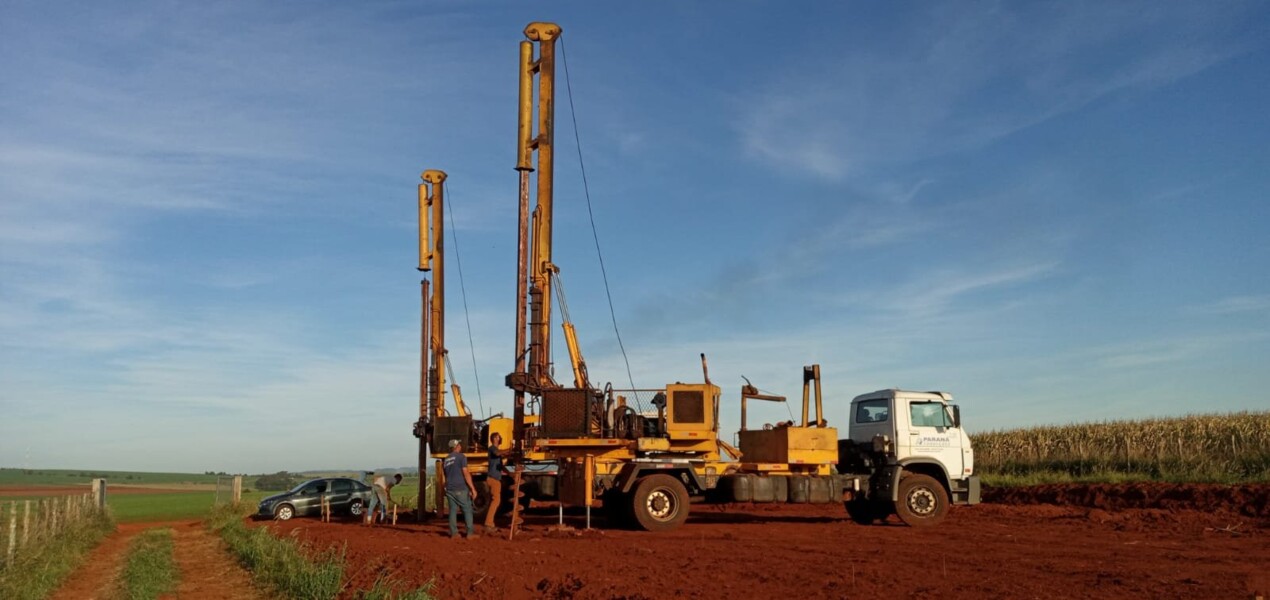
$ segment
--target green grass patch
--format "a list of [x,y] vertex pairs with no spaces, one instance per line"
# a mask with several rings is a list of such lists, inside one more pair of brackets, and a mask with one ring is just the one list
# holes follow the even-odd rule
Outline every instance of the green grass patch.
[[419,588],[407,589],[394,579],[388,576],[380,575],[369,590],[359,590],[353,597],[357,600],[428,600],[432,598],[431,591],[434,586],[431,582]]
[[81,563],[88,551],[98,545],[114,528],[114,523],[107,515],[98,514],[89,518],[81,527],[61,533],[51,539],[39,542],[37,546],[18,555],[12,564],[0,568],[0,597],[9,600],[35,600],[47,597]]
[[83,469],[34,469],[0,468],[0,485],[85,485],[95,478],[105,478],[111,483],[117,483],[143,485],[150,484],[216,484],[217,475],[185,473],[156,473]]
[[116,519],[121,522],[138,522],[185,519],[200,519],[205,517],[211,509],[214,501],[214,494],[209,492],[176,492],[172,493],[142,494],[107,494],[107,502]]
[[121,590],[120,597],[130,600],[152,600],[163,594],[175,591],[179,575],[173,556],[173,545],[172,530],[168,528],[157,528],[144,531],[136,536],[131,541],[120,581]]
[[[257,582],[269,588],[281,597],[310,600],[325,600],[337,598],[344,590],[344,574],[346,565],[343,552],[334,550],[316,551],[292,539],[276,537],[265,528],[247,527],[243,520],[252,507],[245,504],[239,507],[225,506],[215,508],[207,520],[208,527],[224,539],[241,564],[248,568]],[[413,589],[402,589],[392,578],[380,577],[371,589],[355,591],[351,597],[368,600],[424,600],[431,597],[428,593],[432,586]]]

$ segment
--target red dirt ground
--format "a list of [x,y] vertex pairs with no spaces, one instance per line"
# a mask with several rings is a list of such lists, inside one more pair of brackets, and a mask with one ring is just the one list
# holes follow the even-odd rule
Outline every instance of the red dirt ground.
[[[1221,491],[1221,486],[1056,486],[990,493],[999,502],[954,509],[945,522],[931,529],[914,529],[890,520],[887,525],[860,526],[847,519],[841,505],[695,505],[688,523],[675,531],[657,534],[624,530],[554,531],[554,509],[534,509],[515,541],[489,535],[472,541],[447,539],[445,521],[366,529],[352,522],[324,524],[311,519],[259,524],[309,543],[316,549],[346,547],[352,588],[369,586],[381,572],[415,585],[433,581],[439,598],[850,598],[901,597],[998,598],[1251,598],[1270,594],[1270,520],[1263,516],[1270,486],[1242,486]],[[581,526],[581,518],[566,515],[566,524]]]

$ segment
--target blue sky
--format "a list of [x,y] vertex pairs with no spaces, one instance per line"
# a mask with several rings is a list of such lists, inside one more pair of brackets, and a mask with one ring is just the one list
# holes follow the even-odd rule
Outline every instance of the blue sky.
[[[515,62],[524,24],[535,19],[561,23],[594,210],[619,322],[637,386],[700,380],[700,351],[725,392],[723,430],[736,429],[741,375],[774,392],[798,396],[802,364],[821,363],[830,421],[843,425],[851,396],[887,387],[952,391],[971,431],[1065,422],[1270,408],[1270,143],[1270,7],[1263,3],[803,3],[793,12],[783,2],[554,4],[548,9],[513,3],[4,3],[0,19],[0,465],[110,469],[266,471],[412,464],[418,356],[415,189],[423,168],[445,169],[474,342],[469,346],[451,241],[447,340],[468,402],[488,413],[511,410],[502,379],[512,366],[515,287]],[[567,101],[558,104],[556,256],[593,379],[625,385],[626,374],[611,326],[587,215]],[[753,420],[788,418],[783,406],[763,406]]]

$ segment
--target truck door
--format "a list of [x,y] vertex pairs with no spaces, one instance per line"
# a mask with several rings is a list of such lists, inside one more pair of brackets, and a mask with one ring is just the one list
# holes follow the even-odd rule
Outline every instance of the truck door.
[[937,401],[909,400],[907,410],[902,412],[907,418],[909,430],[906,435],[902,433],[897,435],[897,443],[901,451],[898,458],[902,460],[907,457],[925,457],[933,459],[942,464],[951,479],[960,479],[963,475],[962,433],[960,429],[954,426],[953,418],[945,403]]

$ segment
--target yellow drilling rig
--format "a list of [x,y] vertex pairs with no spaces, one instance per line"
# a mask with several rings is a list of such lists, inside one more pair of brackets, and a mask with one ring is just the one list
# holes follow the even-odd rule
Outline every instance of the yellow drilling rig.
[[[785,397],[762,393],[748,382],[739,389],[741,426],[735,447],[718,438],[722,391],[710,380],[705,355],[701,354],[702,383],[671,383],[656,389],[616,389],[612,385],[596,386],[589,377],[552,254],[555,80],[556,44],[562,32],[556,23],[533,22],[526,26],[519,50],[519,89],[516,169],[519,173],[516,319],[514,368],[504,381],[514,393],[513,417],[474,421],[454,387],[456,415],[445,411],[445,372],[442,217],[444,172],[426,171],[420,189],[420,271],[432,271],[432,287],[422,281],[423,315],[420,414],[414,433],[420,438],[420,472],[424,472],[427,448],[439,455],[451,438],[464,441],[474,479],[483,479],[489,434],[500,431],[516,465],[506,505],[513,510],[511,534],[515,535],[520,510],[532,499],[557,501],[561,506],[585,506],[589,524],[592,505],[601,502],[610,522],[652,530],[671,530],[686,521],[693,497],[722,502],[843,502],[851,518],[867,523],[895,512],[910,525],[931,525],[942,520],[950,503],[976,504],[980,496],[969,439],[961,430],[960,412],[947,393],[883,390],[855,397],[849,407],[850,436],[842,440],[825,419],[819,365],[804,366],[801,420],[750,429],[745,418],[748,400],[786,402]],[[568,386],[553,377],[551,323],[555,312],[559,312],[573,380]],[[477,498],[478,513],[489,499]]]
[[[824,488],[821,497],[828,501],[832,465],[837,462],[837,432],[823,420],[818,368],[809,368],[805,388],[815,381],[817,420],[808,421],[808,397],[804,392],[803,422],[769,430],[742,431],[739,450],[718,438],[721,389],[710,381],[705,356],[701,355],[703,383],[673,383],[657,389],[599,389],[590,380],[573,325],[569,320],[552,255],[555,76],[556,43],[562,31],[557,24],[537,22],[528,25],[520,49],[517,163],[519,191],[517,311],[515,369],[505,380],[514,393],[514,446],[521,458],[523,481],[513,487],[531,497],[553,498],[565,505],[591,506],[594,500],[601,499],[608,515],[652,531],[676,527],[688,516],[690,496],[706,494],[738,475],[764,475],[764,485],[779,483],[785,491],[796,476],[796,486]],[[572,385],[562,385],[552,377],[550,328],[553,314],[553,298],[560,300],[563,331],[573,377]],[[743,391],[742,399],[784,400],[751,389]],[[642,397],[650,397],[648,410],[637,410],[629,401]],[[530,176],[536,179],[536,202],[530,203]]]

